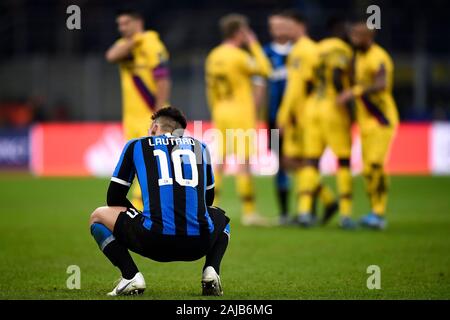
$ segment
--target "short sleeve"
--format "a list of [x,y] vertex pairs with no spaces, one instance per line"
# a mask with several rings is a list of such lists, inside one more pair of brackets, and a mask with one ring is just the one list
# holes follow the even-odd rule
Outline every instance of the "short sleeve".
[[118,162],[112,176],[111,181],[127,186],[130,186],[134,178],[135,174],[135,168],[133,159],[134,147],[138,140],[130,140],[125,146],[122,152]]
[[146,53],[150,67],[152,70],[153,77],[156,79],[166,78],[170,76],[169,67],[169,56],[168,52],[166,48],[160,39],[155,35],[148,39],[145,45],[144,49]]

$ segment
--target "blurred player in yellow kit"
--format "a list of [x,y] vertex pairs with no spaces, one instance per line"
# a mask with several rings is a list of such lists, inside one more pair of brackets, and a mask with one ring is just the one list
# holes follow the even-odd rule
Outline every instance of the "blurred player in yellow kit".
[[[266,125],[269,130],[278,129],[276,125],[276,118],[285,90],[287,79],[287,72],[286,65],[287,57],[292,47],[292,43],[290,37],[290,21],[283,14],[283,12],[275,12],[268,16],[269,33],[271,37],[271,41],[263,46],[263,50],[271,63],[272,72],[267,82],[260,77],[254,80],[254,87],[256,104],[258,109],[266,108]],[[279,161],[278,170],[274,178],[276,193],[280,212],[279,221],[279,225],[286,225],[291,223],[289,215],[289,196],[290,184],[288,172],[284,167],[283,161]],[[279,160],[283,160],[283,136],[279,135],[278,143],[273,143],[269,140],[269,148],[275,153]]]
[[[117,15],[118,29],[122,37],[111,46],[106,53],[107,62],[119,64],[122,93],[123,125],[125,140],[137,138],[148,135],[148,131],[152,114],[168,103],[170,91],[170,84],[168,64],[168,53],[157,32],[149,30],[145,32],[142,14],[132,10],[122,10]],[[138,183],[134,183],[133,188],[132,204],[139,210],[143,209],[141,193]]]
[[[254,190],[250,169],[249,158],[255,150],[253,150],[255,141],[251,134],[256,134],[256,108],[253,94],[252,77],[256,75],[268,77],[271,71],[270,64],[249,25],[246,17],[238,14],[230,14],[220,19],[220,26],[223,37],[223,42],[211,51],[207,58],[205,67],[206,71],[207,95],[214,125],[222,134],[223,139],[220,147],[221,159],[224,159],[226,154],[234,154],[240,161],[238,172],[236,179],[238,193],[242,201],[242,224],[247,225],[266,225],[268,221],[256,213]],[[221,190],[221,183],[223,172],[223,161],[219,161],[216,170],[215,180],[216,200],[217,192]],[[250,133],[241,139],[228,136],[226,131],[236,133],[240,131]],[[244,50],[245,46],[249,51]]]
[[350,35],[351,40],[357,51],[355,63],[355,85],[341,94],[339,98],[340,103],[344,104],[350,100],[355,99],[356,103],[357,120],[360,128],[362,146],[363,170],[367,191],[371,205],[371,212],[361,219],[361,225],[367,227],[375,229],[384,229],[386,225],[385,215],[387,199],[388,182],[385,170],[385,163],[399,120],[396,105],[392,95],[393,71],[393,63],[388,53],[374,42],[375,31],[368,29],[365,20],[353,24]]
[[[313,91],[308,100],[304,113],[305,126],[304,131],[304,151],[305,165],[301,172],[301,186],[300,213],[302,217],[301,221],[306,225],[312,224],[313,194],[320,182],[319,161],[326,147],[329,146],[338,159],[339,166],[336,177],[339,196],[340,226],[344,229],[353,229],[357,226],[351,218],[352,180],[350,167],[351,145],[351,117],[349,107],[337,104],[337,97],[343,91],[350,88],[350,83],[353,51],[349,44],[345,41],[347,37],[347,24],[342,18],[333,17],[328,20],[328,27],[331,36],[318,42],[317,55],[319,59],[315,67],[315,82]],[[322,223],[326,223],[332,215],[325,215]]]
[[[277,126],[282,130],[284,139],[283,145],[284,163],[286,167],[294,170],[297,193],[297,216],[294,221],[303,226],[310,226],[314,221],[315,215],[311,214],[307,216],[302,214],[300,203],[302,197],[301,186],[303,182],[301,179],[301,170],[304,164],[304,129],[306,124],[304,117],[305,107],[313,86],[315,74],[314,73],[314,68],[318,60],[317,44],[308,37],[305,19],[297,11],[290,10],[283,13],[290,21],[291,39],[296,42],[288,56],[287,65],[288,78],[284,95],[280,108],[277,115]],[[310,195],[313,203],[317,195],[324,204],[326,216],[331,214],[337,207],[333,193],[327,186],[321,184],[317,184],[316,189],[311,191]],[[315,207],[312,202],[311,207]],[[305,218],[309,219],[307,222]]]

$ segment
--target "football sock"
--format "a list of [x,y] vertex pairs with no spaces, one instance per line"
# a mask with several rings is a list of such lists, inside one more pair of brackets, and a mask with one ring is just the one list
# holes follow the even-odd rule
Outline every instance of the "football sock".
[[339,194],[339,204],[340,214],[343,216],[350,216],[352,211],[352,179],[351,172],[349,166],[344,166],[340,165],[338,170],[336,179],[337,183],[337,187]]
[[370,200],[372,208],[372,212],[378,215],[384,215],[386,210],[388,191],[388,180],[384,170],[383,166],[379,164],[372,164],[369,169],[367,173],[364,175],[366,183],[366,189],[368,193]]
[[278,199],[280,210],[281,215],[287,215],[288,213],[288,208],[289,178],[287,174],[284,170],[280,169],[277,174],[276,177],[276,182]]
[[211,249],[206,256],[205,263],[203,270],[208,266],[212,266],[219,275],[220,273],[220,265],[223,257],[227,248],[229,240],[229,223],[224,231],[219,235],[217,240]]
[[137,183],[137,179],[136,178],[134,182],[132,185],[132,200],[131,202],[132,204],[137,210],[142,211],[143,211],[143,207],[142,196],[141,190],[138,181]]
[[373,196],[372,202],[373,206],[372,210],[375,214],[380,215],[384,215],[386,207],[387,202],[387,198],[388,180],[386,174],[384,173],[384,169],[382,165],[373,164],[372,167],[372,175],[373,189],[372,198]]
[[314,198],[314,194],[319,184],[320,178],[318,170],[313,166],[305,166],[295,172],[295,177],[298,193],[297,209],[297,213],[301,214],[312,213]]
[[107,227],[102,224],[98,223],[93,223],[90,228],[91,229],[91,233],[97,243],[99,247],[105,255],[111,262],[114,266],[118,267],[121,272],[123,278],[128,279],[132,279],[139,271],[127,249],[117,241],[111,231]]
[[236,176],[237,190],[242,202],[242,211],[244,215],[247,215],[255,213],[255,205],[254,188],[252,178],[249,174],[239,174]]

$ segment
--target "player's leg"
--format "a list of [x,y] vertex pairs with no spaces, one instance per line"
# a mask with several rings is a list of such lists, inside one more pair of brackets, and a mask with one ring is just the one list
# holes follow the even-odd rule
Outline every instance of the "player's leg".
[[209,266],[213,267],[217,274],[220,274],[220,265],[228,245],[230,234],[230,226],[228,223],[222,233],[221,232],[213,246],[206,256],[205,263],[203,270],[204,270]]
[[219,206],[222,193],[223,177],[224,173],[226,157],[228,152],[227,149],[228,149],[226,135],[226,129],[227,123],[222,119],[216,119],[213,117],[214,126],[217,131],[217,137],[216,144],[214,147],[217,154],[217,160],[214,166],[214,181],[215,189],[214,206]]
[[122,275],[122,279],[116,288],[109,295],[141,293],[145,288],[145,282],[130,254],[127,248],[114,237],[113,232],[120,213],[128,209],[124,207],[99,207],[92,213],[89,221],[91,233],[98,245],[100,249],[111,262],[114,266],[118,267]]
[[388,195],[388,178],[385,169],[385,163],[390,147],[395,130],[395,129],[388,127],[379,127],[366,134],[362,139],[362,143],[365,143],[364,150],[365,174],[366,188],[370,197],[371,203],[371,212],[361,219],[361,224],[364,226],[376,229],[382,229],[386,227],[385,215]]
[[302,130],[302,144],[303,166],[295,171],[295,177],[298,188],[297,214],[298,214],[297,220],[301,226],[307,227],[312,226],[315,222],[315,217],[313,214],[315,202],[315,196],[320,197],[326,206],[331,204],[334,200],[332,193],[326,186],[321,185],[319,167],[319,161],[324,149],[324,142],[319,121],[320,119],[318,113],[305,113],[305,121]]
[[254,154],[255,150],[254,148],[256,129],[256,124],[250,120],[252,117],[248,116],[238,120],[233,121],[229,119],[228,124],[230,124],[227,131],[226,141],[227,147],[227,154],[232,154],[235,156],[237,163],[237,170],[235,178],[237,193],[241,201],[241,221],[243,225],[263,225],[267,222],[259,215],[256,212],[255,188],[251,171],[250,162],[250,156]]
[[243,137],[237,136],[233,143],[233,150],[238,162],[238,171],[236,175],[236,186],[237,192],[241,200],[242,208],[242,213],[241,220],[242,224],[248,226],[252,225],[259,226],[266,226],[270,225],[268,220],[264,217],[257,213],[253,176],[251,172],[250,157],[256,153],[256,142],[257,144],[255,125],[248,123],[241,126],[245,133]]
[[372,199],[371,176],[371,165],[370,165],[368,148],[369,142],[369,137],[367,133],[363,131],[362,131],[360,135],[361,139],[362,154],[363,168],[362,173],[364,181],[365,188],[366,194],[368,198],[370,204],[370,208],[372,208]]
[[239,194],[242,204],[242,212],[243,216],[247,216],[255,214],[256,212],[255,196],[253,179],[250,170],[250,165],[247,163],[240,165],[236,176],[236,181],[237,193]]
[[259,214],[256,209],[255,190],[254,184],[253,177],[250,171],[250,164],[246,163],[239,166],[238,172],[236,176],[236,182],[237,192],[241,200],[242,206],[242,210],[241,223],[246,226],[270,226],[270,223],[267,218],[264,217]]
[[[289,209],[288,205],[289,197],[289,175],[282,162],[283,156],[283,138],[281,135],[279,138],[278,150],[277,154],[278,158],[278,169],[277,173],[275,177],[275,183],[280,213],[280,224],[287,224],[289,217]],[[269,128],[271,129],[275,128],[275,124],[270,124]]]
[[276,180],[276,189],[280,213],[280,224],[288,224],[289,214],[288,202],[289,196],[289,177],[287,172],[280,164],[279,170],[278,170],[275,178]]
[[340,157],[338,161],[338,166],[339,165],[336,176],[337,187],[339,194],[339,199],[340,225],[344,229],[354,229],[356,225],[351,218],[352,208],[353,186],[352,176],[351,172],[350,163],[350,157]]
[[202,274],[202,283],[203,295],[222,295],[223,293],[222,287],[219,274],[220,274],[220,269],[221,263],[227,249],[230,236],[230,230],[229,219],[225,216],[225,212],[219,208],[215,207],[208,207],[208,211],[214,226],[214,231],[211,237],[212,239],[212,245],[206,256]]
[[289,186],[289,178],[288,173],[286,169],[282,160],[284,158],[283,153],[283,149],[284,141],[283,137],[279,134],[278,149],[276,150],[274,145],[271,144],[272,138],[272,129],[276,129],[276,124],[272,121],[268,121],[268,126],[269,130],[268,135],[269,146],[272,151],[275,152],[279,160],[279,167],[276,175],[275,176],[275,182],[277,198],[280,212],[280,224],[283,225],[288,224],[289,214],[288,206]]
[[219,205],[222,193],[223,177],[224,168],[224,164],[217,164],[215,165],[214,176],[214,186],[215,191],[214,202],[214,206],[218,206]]
[[313,214],[315,203],[315,199],[321,191],[320,180],[320,175],[318,169],[318,165],[319,161],[318,158],[305,158],[302,167],[296,170],[295,175],[295,179],[298,191],[297,196],[297,221],[301,226],[308,227],[315,224],[315,218]]
[[220,128],[219,132],[221,136],[219,139],[220,140],[216,150],[218,155],[218,160],[215,165],[214,176],[215,193],[214,202],[214,206],[218,206],[220,204],[220,200],[222,195],[223,187],[223,178],[227,153],[227,142],[225,136],[225,130]]
[[357,226],[351,218],[352,208],[352,197],[353,193],[352,182],[352,177],[350,165],[351,147],[351,135],[350,118],[343,118],[347,115],[329,114],[326,123],[326,129],[325,131],[327,143],[338,158],[338,167],[336,175],[337,188],[339,193],[340,226],[344,229],[353,229]]
[[[142,137],[148,135],[148,129],[150,120],[150,116],[148,116],[148,120],[144,119],[129,119],[131,118],[124,119],[123,124],[124,136],[126,141],[133,139]],[[131,201],[134,207],[142,212],[143,208],[142,194],[140,186],[136,177],[132,184],[130,193],[131,195]],[[142,120],[146,120],[145,122]]]

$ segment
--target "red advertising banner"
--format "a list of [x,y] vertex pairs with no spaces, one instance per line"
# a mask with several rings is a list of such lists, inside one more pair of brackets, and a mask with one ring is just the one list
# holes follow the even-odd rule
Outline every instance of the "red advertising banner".
[[429,158],[433,155],[430,152],[430,130],[432,126],[429,124],[401,124],[393,143],[389,159],[387,163],[387,170],[392,173],[411,174],[429,174],[431,170]]
[[56,123],[54,124],[40,124],[33,127],[31,135],[31,167],[34,174],[41,176],[73,176],[110,175],[114,169],[114,165],[124,145],[121,125],[118,123],[80,123],[60,124]]
[[[33,173],[40,176],[109,176],[112,172],[124,144],[120,123],[51,123],[49,124],[38,124],[31,129],[31,168]],[[387,165],[388,171],[395,174],[429,174],[435,172],[445,174],[450,173],[450,150],[443,150],[448,144],[450,133],[450,124],[445,123],[435,124],[406,124],[400,126],[394,141]],[[252,165],[253,171],[257,174],[267,175],[276,172],[278,165],[277,156],[267,151],[267,132],[262,125],[257,132],[259,146],[262,151],[258,154],[259,160]],[[210,136],[211,122],[189,122],[188,133],[205,142],[213,144]],[[353,173],[358,173],[361,169],[361,148],[359,136],[354,129],[352,164]],[[336,159],[330,150],[327,150],[321,160],[321,170],[325,173],[333,173],[336,168]],[[234,167],[233,161],[226,160],[231,173]]]

